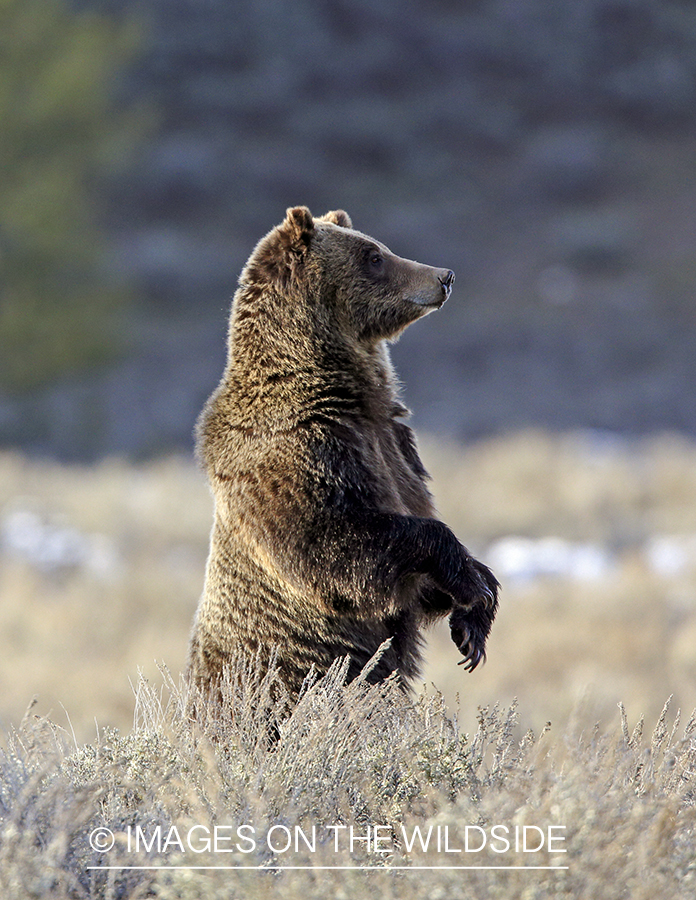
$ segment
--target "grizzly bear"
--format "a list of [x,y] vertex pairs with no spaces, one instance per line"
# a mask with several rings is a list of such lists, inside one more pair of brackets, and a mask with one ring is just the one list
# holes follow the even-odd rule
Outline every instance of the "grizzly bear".
[[454,273],[397,257],[383,244],[354,229],[347,213],[337,210],[315,219],[306,207],[288,209],[285,220],[259,241],[243,270],[232,305],[225,372],[197,423],[197,451],[212,487],[215,509],[204,591],[193,623],[187,668],[189,682],[210,695],[232,661],[249,656],[267,661],[273,655],[289,694],[296,697],[310,669],[322,674],[340,657],[349,656],[348,678],[357,675],[385,641],[391,641],[368,677],[376,682],[394,672],[405,687],[419,674],[422,627],[449,613],[452,637],[471,672],[485,656],[485,645],[497,607],[498,582],[488,568],[473,558],[448,527],[436,518],[414,435],[404,420],[410,414],[400,401],[387,346],[411,323],[440,308],[450,295]]

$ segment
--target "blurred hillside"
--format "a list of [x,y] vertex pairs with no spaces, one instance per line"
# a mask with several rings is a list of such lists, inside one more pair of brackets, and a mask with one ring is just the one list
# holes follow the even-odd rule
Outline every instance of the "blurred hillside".
[[696,326],[693,298],[696,276],[696,7],[682,0],[558,0],[481,0],[463,5],[442,0],[421,3],[306,0],[255,2],[80,0],[75,9],[136,18],[144,35],[139,59],[114,77],[115,92],[124,108],[146,102],[154,112],[153,138],[120,175],[111,166],[94,186],[106,238],[105,277],[129,282],[138,300],[129,319],[130,351],[116,364],[88,369],[76,350],[65,362],[63,375],[17,397],[0,388],[0,443],[89,459],[112,451],[143,455],[175,445],[189,447],[193,419],[222,371],[226,315],[239,271],[256,240],[282,218],[286,206],[303,202],[317,212],[344,206],[358,228],[381,238],[397,253],[457,271],[456,291],[444,310],[408,332],[393,354],[418,426],[459,439],[532,425],[560,429],[577,426],[639,434],[666,428],[696,434]]

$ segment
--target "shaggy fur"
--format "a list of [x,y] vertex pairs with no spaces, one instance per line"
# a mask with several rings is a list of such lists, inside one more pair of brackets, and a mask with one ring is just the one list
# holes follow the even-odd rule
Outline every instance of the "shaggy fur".
[[406,685],[419,673],[421,627],[449,613],[453,638],[471,671],[485,655],[485,644],[497,607],[497,581],[485,566],[472,558],[447,526],[437,521],[405,407],[400,402],[386,344],[413,322],[446,302],[454,274],[397,257],[382,244],[355,230],[346,212],[336,211],[315,219],[305,207],[298,207],[257,244],[242,273],[232,308],[226,371],[199,418],[196,443],[216,501],[205,587],[193,625],[187,672],[192,683],[207,692],[216,687],[226,666],[242,655],[267,659],[275,648],[282,678],[293,695],[312,666],[322,674],[338,656],[351,656],[350,676],[356,675],[387,638],[392,644],[370,676],[376,681],[396,670]]

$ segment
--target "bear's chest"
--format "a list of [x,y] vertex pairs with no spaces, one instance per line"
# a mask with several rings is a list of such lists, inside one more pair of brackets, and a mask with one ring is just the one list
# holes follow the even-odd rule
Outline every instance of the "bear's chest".
[[408,447],[404,447],[396,431],[392,427],[372,428],[366,435],[363,446],[367,457],[365,461],[375,480],[378,494],[378,502],[383,511],[393,512],[403,515],[412,515],[430,517],[434,515],[432,500],[426,484],[427,476],[415,451]]

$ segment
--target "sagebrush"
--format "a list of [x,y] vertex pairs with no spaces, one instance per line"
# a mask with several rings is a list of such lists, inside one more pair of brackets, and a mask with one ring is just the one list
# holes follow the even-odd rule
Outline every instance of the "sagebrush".
[[[376,893],[385,898],[614,898],[693,897],[696,886],[696,715],[683,726],[667,705],[650,737],[644,737],[642,722],[631,728],[622,709],[614,729],[581,730],[581,715],[561,732],[519,733],[515,706],[479,708],[477,731],[464,735],[438,694],[409,699],[394,680],[373,686],[362,677],[346,684],[346,664],[338,662],[324,678],[306,681],[299,703],[291,711],[276,690],[273,671],[262,677],[247,667],[226,682],[224,710],[203,726],[189,720],[190,695],[166,673],[158,687],[142,679],[136,686],[135,723],[130,734],[107,728],[95,742],[79,747],[66,731],[44,718],[27,717],[6,739],[0,759],[0,887],[3,898],[226,898],[352,898]],[[113,846],[99,853],[99,833],[100,827],[113,833]],[[527,852],[515,849],[515,832],[532,836]],[[378,826],[378,852],[364,840]],[[551,825],[555,838],[534,850]],[[506,833],[510,849],[492,837]]]

